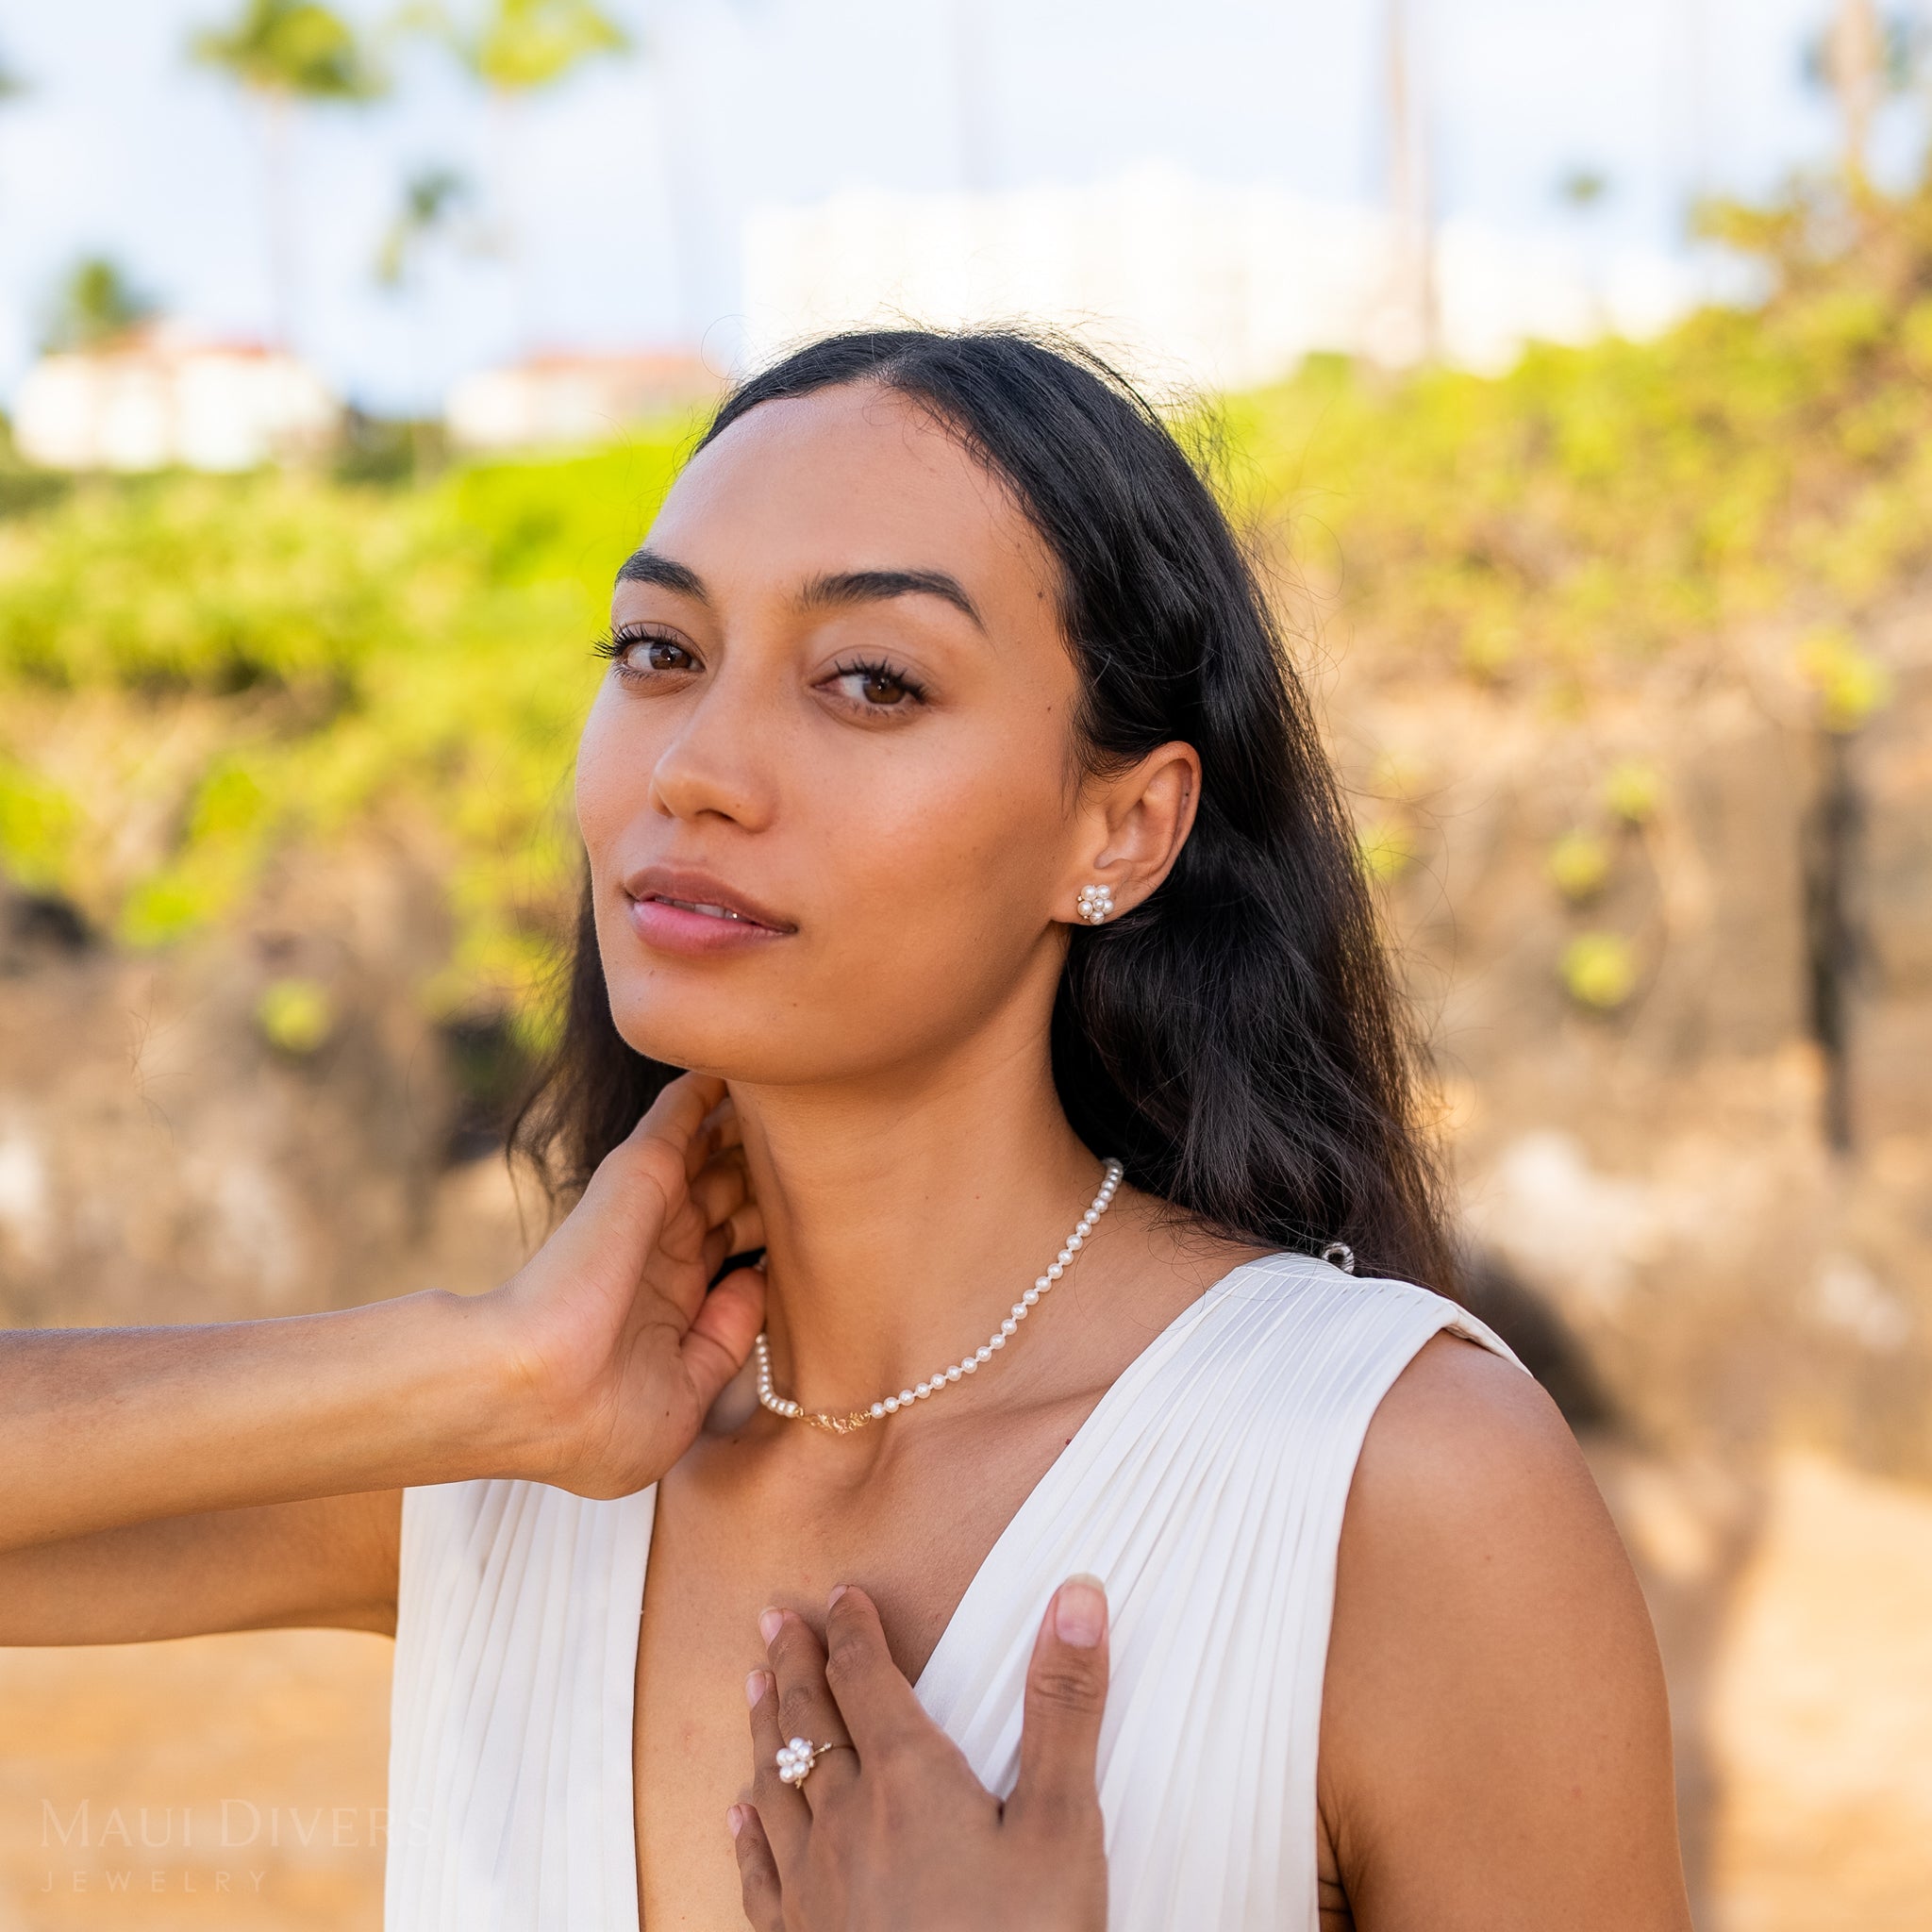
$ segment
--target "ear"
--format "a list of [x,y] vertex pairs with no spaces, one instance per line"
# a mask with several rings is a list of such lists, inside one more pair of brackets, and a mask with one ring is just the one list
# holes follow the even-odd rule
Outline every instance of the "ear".
[[[1174,741],[1158,748],[1123,773],[1086,780],[1077,819],[1075,867],[1058,895],[1054,917],[1074,924],[1105,924],[1147,899],[1167,876],[1192,827],[1201,792],[1201,761],[1192,745]],[[1084,889],[1105,889],[1093,918],[1080,899]]]

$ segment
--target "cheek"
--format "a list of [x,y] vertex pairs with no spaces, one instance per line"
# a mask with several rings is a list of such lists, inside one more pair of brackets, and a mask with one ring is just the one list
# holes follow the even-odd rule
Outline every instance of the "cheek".
[[1020,956],[1037,940],[1062,861],[1067,820],[1057,747],[1027,745],[1003,734],[982,741],[954,741],[846,784],[819,789],[820,838],[826,897],[838,901],[826,954],[846,984],[892,982],[927,999],[943,984],[962,987],[1010,975]]
[[579,740],[575,767],[575,804],[578,824],[594,874],[612,839],[647,801],[651,765],[645,751],[624,727],[622,716],[608,685],[593,705]]

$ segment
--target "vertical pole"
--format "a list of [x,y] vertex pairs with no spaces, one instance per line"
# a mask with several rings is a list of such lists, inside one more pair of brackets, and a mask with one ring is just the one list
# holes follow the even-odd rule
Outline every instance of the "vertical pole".
[[1861,947],[1855,919],[1853,880],[1857,856],[1861,813],[1852,768],[1852,735],[1827,727],[1820,732],[1821,768],[1817,793],[1805,828],[1805,896],[1808,1004],[1812,1030],[1824,1063],[1823,1130],[1827,1146],[1840,1156],[1852,1152],[1854,1137],[1850,1069],[1853,990]]
[[294,351],[299,300],[294,247],[295,216],[291,148],[292,106],[288,92],[280,88],[263,91],[265,166],[263,179],[264,208],[269,254],[272,346],[289,354]]
[[971,194],[991,189],[991,158],[987,126],[988,75],[980,0],[952,0],[954,89],[960,184]]
[[1886,52],[1883,28],[1874,0],[1840,0],[1824,45],[1824,65],[1843,119],[1843,172],[1855,193],[1868,185],[1866,167],[1871,126],[1883,92]]
[[1417,359],[1432,359],[1438,349],[1439,321],[1434,256],[1433,216],[1425,124],[1416,76],[1411,0],[1387,0],[1387,109],[1389,139],[1389,189],[1393,254],[1394,292],[1403,329]]

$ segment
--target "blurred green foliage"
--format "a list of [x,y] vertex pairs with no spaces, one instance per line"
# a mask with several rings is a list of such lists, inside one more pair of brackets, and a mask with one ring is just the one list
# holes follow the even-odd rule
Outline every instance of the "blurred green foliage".
[[[527,1046],[547,1025],[542,989],[570,920],[577,855],[568,783],[575,739],[602,668],[591,653],[616,565],[642,535],[690,437],[682,423],[589,456],[462,465],[421,484],[385,487],[292,471],[230,478],[174,475],[0,496],[0,868],[34,890],[59,892],[127,945],[166,945],[243,904],[270,863],[360,837],[406,838],[426,848],[446,886],[453,950],[424,997],[444,1018],[504,1014]],[[1241,507],[1285,531],[1311,622],[1340,610],[1399,661],[1575,708],[1624,686],[1666,654],[1723,657],[1755,623],[1790,624],[1791,683],[1824,730],[1853,730],[1888,698],[1884,669],[1858,640],[1867,616],[1932,560],[1932,189],[1887,203],[1817,188],[1772,210],[1715,209],[1713,231],[1763,261],[1770,294],[1758,309],[1701,311],[1655,342],[1534,348],[1500,378],[1434,369],[1399,379],[1332,357],[1312,358],[1293,380],[1224,405]],[[1364,864],[1381,881],[1398,878],[1418,857],[1408,808],[1433,782],[1411,759],[1386,754],[1373,779],[1381,807],[1360,834]],[[1637,977],[1628,941],[1581,933],[1556,970],[1582,1006],[1609,1011],[1629,997]],[[1656,769],[1628,754],[1597,785],[1607,825],[1641,825],[1663,802]],[[1583,824],[1551,853],[1552,890],[1580,904],[1603,884],[1611,854],[1600,831]],[[261,1022],[295,1044],[317,1016],[292,995]]]
[[1634,950],[1628,939],[1615,932],[1592,931],[1576,935],[1565,947],[1559,965],[1561,979],[1574,998],[1587,1008],[1608,1011],[1625,1004],[1634,990],[1637,976]]
[[574,741],[603,667],[589,646],[605,626],[614,569],[643,534],[689,438],[680,425],[591,456],[456,469],[425,489],[374,490],[288,472],[230,478],[173,475],[89,486],[0,525],[0,866],[25,885],[64,893],[126,945],[154,946],[182,938],[241,904],[276,853],[328,844],[377,824],[426,844],[445,876],[456,941],[448,971],[425,995],[441,1012],[508,1010],[532,1029],[542,1024],[536,990],[568,915],[575,850],[569,788]]
[[326,987],[312,979],[286,976],[273,981],[262,991],[257,1005],[257,1019],[264,1037],[282,1051],[299,1057],[314,1053],[328,1041],[335,1024],[334,1005]]
[[1720,648],[1750,622],[1790,612],[1850,629],[1932,555],[1932,186],[1897,200],[1857,198],[1820,183],[1769,211],[1717,206],[1705,216],[1713,237],[1757,258],[1770,292],[1760,308],[1703,309],[1657,341],[1533,347],[1501,378],[1436,368],[1398,381],[1336,358],[1312,358],[1292,382],[1228,404],[1226,430],[1241,456],[1243,494],[1287,525],[1315,625],[1338,610],[1420,658],[1576,705],[1665,653]]

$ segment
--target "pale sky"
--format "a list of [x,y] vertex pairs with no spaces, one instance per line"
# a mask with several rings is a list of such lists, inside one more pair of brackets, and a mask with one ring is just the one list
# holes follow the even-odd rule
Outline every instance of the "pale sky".
[[[516,130],[513,152],[535,337],[556,346],[626,347],[704,338],[721,361],[733,348],[739,219],[758,202],[808,199],[849,185],[953,189],[970,167],[987,186],[1095,180],[1158,159],[1216,181],[1268,180],[1319,196],[1366,200],[1381,191],[1381,0],[605,0],[642,43],[642,54],[601,65],[532,105]],[[1441,209],[1516,229],[1574,225],[1556,185],[1581,166],[1607,175],[1613,192],[1589,221],[1598,246],[1677,249],[1693,182],[1754,193],[1830,152],[1832,116],[1802,78],[1802,47],[1831,11],[1831,0],[1410,0],[1419,16]],[[0,6],[0,56],[32,91],[0,108],[0,393],[10,389],[32,352],[52,286],[79,254],[105,251],[184,319],[217,332],[261,333],[270,318],[258,125],[220,80],[190,67],[181,51],[192,29],[233,12],[238,0],[9,0]],[[370,108],[308,112],[295,132],[302,291],[299,344],[349,396],[378,408],[432,401],[451,377],[515,348],[517,305],[501,263],[446,251],[401,298],[375,286],[372,262],[408,172],[449,163],[489,190],[491,155],[486,110],[440,58],[423,49],[402,63],[395,97]],[[1914,108],[1894,109],[1885,137],[1895,171],[1915,149]],[[393,11],[391,0],[353,0],[343,10],[370,21]]]

